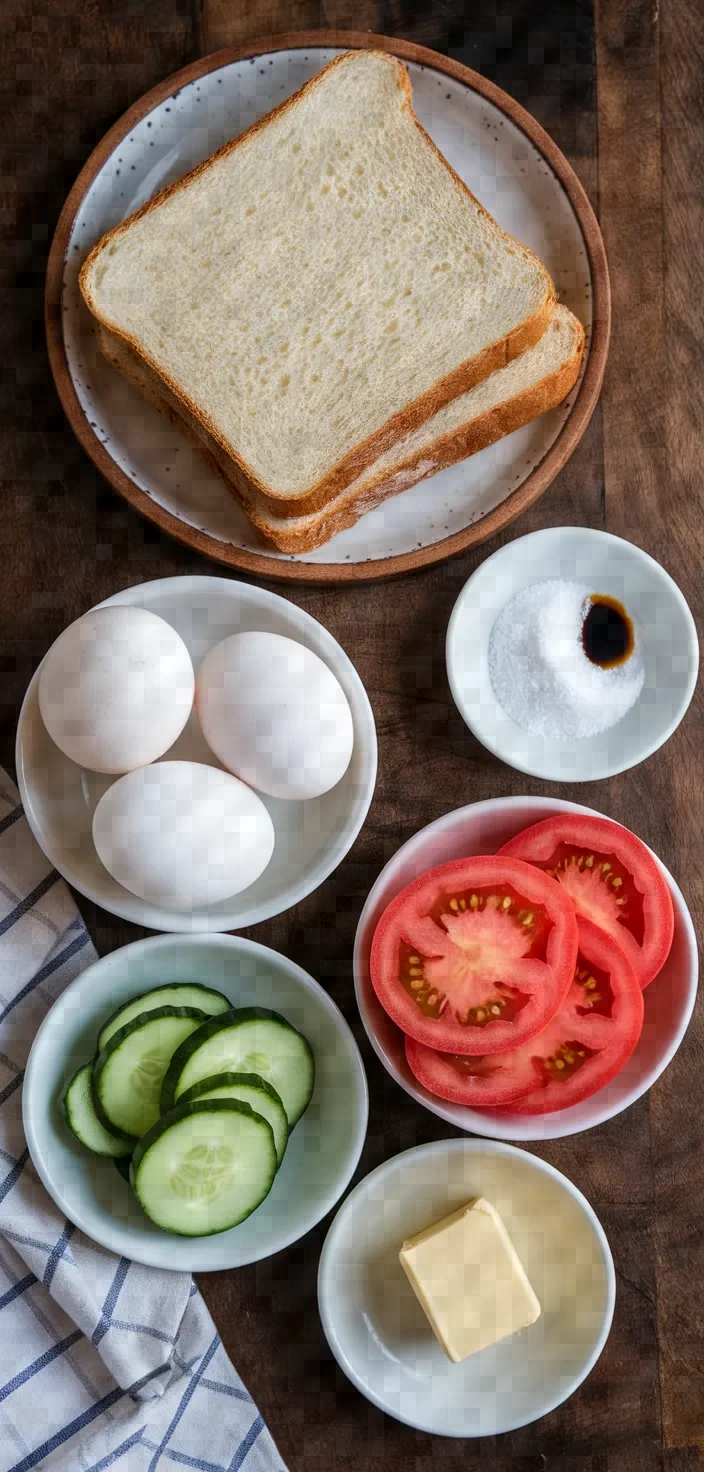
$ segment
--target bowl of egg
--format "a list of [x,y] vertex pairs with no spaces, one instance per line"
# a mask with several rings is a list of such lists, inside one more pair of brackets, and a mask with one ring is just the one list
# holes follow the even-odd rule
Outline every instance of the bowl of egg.
[[53,865],[78,891],[112,913],[152,929],[172,931],[228,931],[252,925],[284,911],[315,890],[342,860],[363,825],[376,782],[377,748],[373,714],[359,674],[332,635],[303,610],[267,590],[216,577],[184,576],[155,581],[122,591],[79,618],[59,636],[36,671],[25,696],[18,726],[16,762],[22,802],[34,835]]

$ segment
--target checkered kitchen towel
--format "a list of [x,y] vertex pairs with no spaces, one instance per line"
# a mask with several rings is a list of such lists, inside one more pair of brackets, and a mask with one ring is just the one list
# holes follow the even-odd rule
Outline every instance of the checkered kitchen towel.
[[257,1409],[228,1360],[202,1298],[188,1275],[144,1268],[96,1247],[60,1215],[39,1181],[28,1157],[21,1121],[21,1085],[28,1052],[40,1022],[58,994],[96,956],[69,893],[32,838],[13,784],[0,768],[0,1472],[22,1472],[38,1466],[56,1472],[94,1472],[114,1466],[128,1472],[151,1472],[180,1467],[216,1472],[287,1472]]

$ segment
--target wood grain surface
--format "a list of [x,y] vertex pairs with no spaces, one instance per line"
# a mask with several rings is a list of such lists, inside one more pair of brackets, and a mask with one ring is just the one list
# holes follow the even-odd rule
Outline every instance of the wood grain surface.
[[[700,617],[701,599],[704,438],[702,18],[700,0],[604,0],[592,12],[587,0],[482,0],[466,12],[459,0],[386,0],[357,7],[297,0],[110,0],[10,0],[0,8],[0,61],[5,89],[0,213],[3,320],[0,432],[0,761],[12,769],[16,716],[32,670],[64,625],[101,597],[148,578],[218,569],[145,523],[109,490],[67,429],[51,385],[43,338],[42,301],[47,248],[65,197],[91,149],[129,103],[201,50],[296,25],[362,25],[438,48],[505,87],[545,125],[575,167],[599,215],[609,256],[614,302],[612,349],[600,410],[547,496],[518,521],[510,536],[555,523],[606,527],[637,542],[665,564]],[[702,1108],[704,1025],[699,1007],[681,1050],[649,1097],[612,1122],[579,1137],[532,1148],[574,1180],[596,1208],[611,1242],[618,1275],[616,1315],[607,1348],[591,1376],[568,1403],[534,1426],[486,1442],[457,1442],[414,1433],[367,1405],[338,1370],[324,1342],[316,1310],[315,1275],[326,1223],[296,1247],[250,1269],[207,1277],[200,1283],[228,1349],[295,1472],[662,1472],[691,1472],[704,1466],[704,1116]],[[459,804],[490,796],[553,790],[630,824],[662,857],[684,889],[698,929],[704,918],[701,692],[669,745],[637,769],[607,782],[553,788],[521,776],[490,758],[470,737],[451,701],[444,668],[444,632],[453,600],[485,552],[481,550],[384,586],[288,589],[286,594],[325,623],[352,656],[369,690],[380,734],[380,780],[368,822],[353,851],[315,896],[251,933],[301,962],[331,991],[355,1029],[367,1066],[371,1096],[370,1130],[359,1175],[397,1151],[454,1131],[415,1105],[391,1083],[360,1034],[351,983],[351,949],[358,912],[381,865],[418,827]],[[104,952],[138,936],[137,928],[82,905],[97,947]]]

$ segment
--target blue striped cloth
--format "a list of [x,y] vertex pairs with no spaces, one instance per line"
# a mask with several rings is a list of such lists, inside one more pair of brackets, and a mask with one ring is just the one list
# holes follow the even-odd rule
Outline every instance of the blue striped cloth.
[[14,787],[0,767],[0,1472],[23,1472],[39,1467],[56,1472],[97,1472],[114,1466],[132,1472],[181,1467],[213,1472],[287,1472],[256,1407],[227,1358],[205,1305],[189,1275],[144,1268],[99,1248],[63,1218],[43,1188],[28,1157],[21,1117],[22,1072],[38,1025],[61,991],[96,955],[68,890],[34,842]]

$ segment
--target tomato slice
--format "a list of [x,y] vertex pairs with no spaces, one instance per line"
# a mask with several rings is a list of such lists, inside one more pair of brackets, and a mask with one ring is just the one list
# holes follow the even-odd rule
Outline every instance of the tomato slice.
[[535,1114],[552,1112],[582,1101],[609,1083],[628,1060],[640,1036],[643,1020],[643,994],[637,978],[621,947],[588,920],[578,919],[579,948],[573,982],[559,1010],[540,1035],[506,1053],[489,1055],[482,1058],[439,1053],[406,1037],[406,1058],[415,1077],[434,1095],[472,1107],[509,1107],[513,1113]]
[[674,922],[673,905],[668,886],[649,849],[632,833],[610,819],[564,812],[527,828],[504,846],[499,853],[532,863],[557,879],[572,900],[578,914],[589,919],[622,947],[643,988],[658,974],[668,956],[672,941]]
[[463,858],[428,871],[401,891],[382,914],[373,937],[370,962],[371,980],[382,1006],[407,1035],[442,1051],[480,1055],[503,1051],[539,1033],[565,997],[573,976],[577,945],[576,915],[568,895],[537,868],[516,860],[490,856]]

